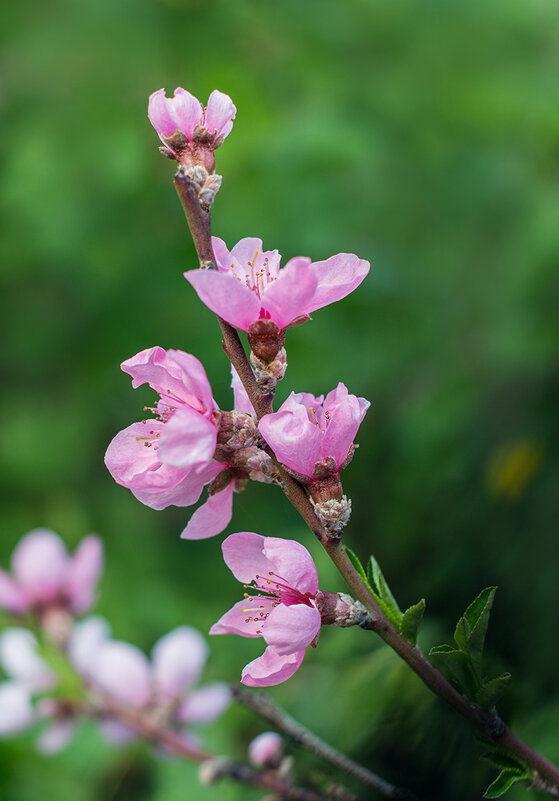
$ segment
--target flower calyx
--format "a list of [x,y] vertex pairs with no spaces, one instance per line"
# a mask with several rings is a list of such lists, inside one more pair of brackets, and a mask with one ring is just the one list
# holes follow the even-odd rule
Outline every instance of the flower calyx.
[[248,340],[253,354],[261,361],[268,364],[274,361],[285,344],[285,329],[280,329],[276,323],[270,319],[262,318],[252,322],[248,327]]
[[362,603],[346,593],[334,593],[325,591],[320,593],[320,597],[317,601],[317,607],[320,612],[322,625],[333,625],[341,627],[348,627],[356,625],[366,629],[370,629],[374,627],[375,621],[371,614]]

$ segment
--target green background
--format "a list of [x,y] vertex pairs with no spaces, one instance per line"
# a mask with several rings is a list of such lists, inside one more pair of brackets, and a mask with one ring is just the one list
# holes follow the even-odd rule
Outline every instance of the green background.
[[[220,559],[220,538],[189,544],[178,538],[191,510],[151,511],[114,483],[103,466],[104,449],[116,432],[138,418],[154,393],[132,389],[117,365],[152,344],[186,349],[203,360],[220,407],[230,406],[229,375],[215,320],[181,276],[197,262],[172,182],[173,164],[161,158],[145,112],[149,92],[181,84],[203,100],[215,87],[230,94],[239,109],[233,132],[216,156],[224,182],[214,207],[214,231],[231,246],[243,236],[260,236],[266,248],[319,260],[345,250],[372,261],[372,273],[350,299],[322,311],[287,337],[289,369],[280,391],[328,392],[340,380],[373,403],[359,434],[360,450],[342,478],[354,505],[346,542],[364,558],[373,550],[402,606],[427,597],[421,647],[448,641],[458,616],[484,585],[500,585],[488,635],[488,671],[510,670],[515,680],[499,707],[516,732],[552,759],[559,760],[557,517],[559,509],[557,440],[559,252],[559,9],[555,0],[490,0],[462,3],[445,0],[279,0],[29,0],[3,9],[0,99],[2,271],[2,565],[23,533],[41,524],[58,530],[72,548],[90,530],[105,537],[108,563],[97,610],[111,619],[116,635],[149,649],[160,634],[184,622],[206,630],[238,596],[238,586]],[[393,781],[413,788],[423,799],[472,801],[496,775],[482,760],[471,731],[427,691],[402,663],[367,631],[327,629],[294,678],[272,692],[277,701],[323,737]],[[35,755],[31,734],[0,744],[0,798],[4,801],[178,801],[184,799],[258,799],[261,793],[228,784],[199,789],[193,766],[153,758],[142,747],[112,752],[92,727],[85,725],[67,751],[54,759]],[[277,489],[253,483],[236,500],[231,531],[244,530],[300,539],[314,553],[324,589],[342,590],[343,584]],[[233,709],[203,736],[209,746],[243,758],[248,741],[266,726],[245,710]],[[259,641],[215,637],[206,678],[237,681],[242,666],[260,652]],[[324,774],[322,763],[303,755],[300,768]]]

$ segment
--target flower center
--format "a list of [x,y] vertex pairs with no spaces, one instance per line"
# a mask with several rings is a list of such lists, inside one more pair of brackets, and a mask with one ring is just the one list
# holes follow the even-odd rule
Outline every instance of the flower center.
[[[257,574],[251,583],[242,586],[253,591],[244,593],[248,606],[241,609],[242,613],[248,615],[245,619],[245,623],[256,621],[264,623],[271,611],[280,604],[288,605],[303,604],[313,607],[309,594],[305,594],[288,584],[286,580],[271,570],[266,576]],[[266,601],[266,605],[257,605],[262,601]],[[261,628],[256,630],[256,634],[261,634]]]
[[325,432],[332,419],[330,412],[322,409],[322,407],[315,408],[311,406],[308,410],[310,419],[312,423],[320,428],[322,432]]
[[[268,285],[277,280],[278,276],[277,274],[278,270],[276,265],[271,265],[268,256],[256,249],[253,259],[247,261],[247,267],[246,271],[240,271],[237,265],[231,264],[232,273],[239,282],[245,284],[247,288],[254,292],[261,298],[263,292]],[[248,269],[250,267],[250,274]]]

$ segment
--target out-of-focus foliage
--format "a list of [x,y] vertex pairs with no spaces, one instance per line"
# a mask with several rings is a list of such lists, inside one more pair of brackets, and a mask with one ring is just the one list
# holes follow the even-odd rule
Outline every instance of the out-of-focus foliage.
[[[218,539],[195,544],[177,539],[189,510],[151,511],[113,483],[103,466],[104,447],[118,430],[139,418],[152,393],[132,389],[117,364],[144,347],[157,344],[192,351],[205,362],[219,404],[229,404],[229,376],[215,321],[181,276],[197,262],[171,181],[173,165],[161,158],[145,113],[149,91],[182,85],[203,99],[216,87],[234,97],[239,117],[217,160],[225,182],[214,206],[214,231],[229,244],[254,234],[287,257],[303,254],[318,260],[345,249],[373,262],[373,272],[353,297],[324,311],[288,336],[289,370],[281,390],[329,391],[340,379],[373,404],[360,433],[360,448],[343,481],[354,507],[346,541],[365,560],[373,550],[403,609],[425,595],[428,609],[419,635],[422,648],[450,639],[455,621],[471,598],[488,584],[500,587],[487,638],[488,674],[510,670],[515,680],[499,706],[516,731],[552,759],[559,759],[557,547],[559,336],[559,9],[555,0],[489,0],[464,4],[442,0],[281,0],[33,0],[3,6],[0,98],[2,319],[3,327],[2,534],[0,556],[4,562],[20,535],[39,524],[56,528],[71,546],[90,530],[105,537],[109,561],[99,610],[112,619],[116,634],[149,648],[161,633],[184,622],[206,629],[235,599],[238,587],[221,561]],[[368,632],[331,630],[292,680],[274,691],[275,698],[323,736],[398,783],[431,800],[478,798],[496,774],[482,761],[470,731],[428,693],[403,664]],[[257,798],[234,785],[198,790],[193,766],[150,758],[146,749],[111,753],[89,726],[59,759],[37,757],[30,736],[0,746],[0,797],[6,801],[148,801]],[[232,529],[300,538],[316,555],[324,588],[342,589],[341,582],[277,490],[255,484],[236,500]],[[208,677],[235,681],[256,652],[252,640],[214,638]],[[233,709],[207,736],[208,745],[239,755],[262,726],[247,712]],[[525,798],[525,790],[514,788],[509,798]]]

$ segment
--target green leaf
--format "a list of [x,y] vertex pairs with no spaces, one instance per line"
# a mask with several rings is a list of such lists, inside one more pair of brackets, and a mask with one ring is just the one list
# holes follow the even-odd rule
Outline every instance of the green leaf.
[[369,588],[369,584],[365,570],[362,565],[357,555],[348,547],[344,546],[347,554],[354,567],[364,582]]
[[476,694],[475,700],[478,705],[485,708],[489,708],[494,706],[503,693],[507,688],[512,678],[510,673],[506,672],[488,681],[484,682]]
[[418,629],[424,614],[426,604],[425,599],[422,599],[414,605],[409,607],[403,614],[400,625],[400,631],[403,637],[412,644],[415,645],[417,638]]
[[467,654],[460,650],[455,649],[447,645],[441,645],[431,649],[429,656],[434,656],[446,669],[454,679],[460,690],[470,699],[474,698],[478,688],[478,683],[472,669],[470,660]]
[[502,769],[515,771],[520,773],[524,773],[528,776],[528,770],[525,764],[520,760],[514,756],[500,751],[490,751],[483,754],[481,758]]
[[393,595],[375,558],[371,555],[369,560],[368,569],[368,577],[369,583],[375,590],[382,602],[383,608],[389,618],[399,630],[403,615],[396,600]]
[[492,783],[485,792],[484,798],[497,798],[501,796],[514,784],[527,778],[526,774],[513,769],[504,769]]
[[454,633],[454,639],[459,648],[470,656],[473,668],[481,681],[481,674],[483,650],[491,609],[497,587],[490,587],[483,590],[466,610],[464,614],[459,620]]

